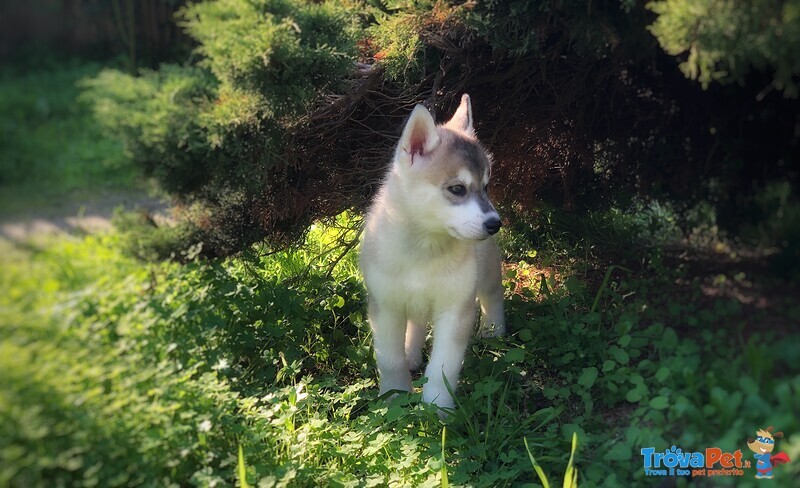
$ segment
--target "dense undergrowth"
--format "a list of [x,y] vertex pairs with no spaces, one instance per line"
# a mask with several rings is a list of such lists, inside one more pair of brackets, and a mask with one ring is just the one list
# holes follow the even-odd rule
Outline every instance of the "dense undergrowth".
[[[542,235],[549,245],[524,249],[516,232],[503,236],[511,265],[504,276],[511,335],[503,339],[475,340],[467,355],[457,412],[444,421],[414,393],[388,405],[378,398],[363,292],[352,251],[343,257],[325,250],[342,236],[348,215],[334,223],[314,226],[304,249],[272,253],[260,245],[241,256],[218,261],[144,264],[122,254],[119,234],[57,240],[43,247],[26,249],[4,245],[0,329],[0,467],[0,484],[9,486],[112,486],[165,485],[236,486],[240,446],[248,483],[254,486],[441,486],[443,473],[453,485],[512,486],[538,483],[524,443],[552,480],[561,478],[575,433],[580,442],[575,461],[581,486],[644,486],[641,447],[746,450],[743,439],[770,423],[788,434],[779,447],[796,456],[800,450],[800,398],[798,306],[787,298],[779,303],[793,323],[766,331],[758,314],[745,316],[741,303],[731,296],[704,305],[699,282],[693,282],[682,267],[670,268],[658,250],[645,251],[639,268],[593,269],[561,240]],[[800,473],[795,463],[776,470],[776,481],[786,483]],[[727,481],[744,487],[753,475]],[[553,254],[558,247],[574,258]]]

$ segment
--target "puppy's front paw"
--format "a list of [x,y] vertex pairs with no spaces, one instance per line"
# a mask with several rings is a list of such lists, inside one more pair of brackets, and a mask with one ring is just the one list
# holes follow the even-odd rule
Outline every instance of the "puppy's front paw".
[[[402,371],[393,371],[382,376],[380,380],[380,395],[383,395],[388,392],[398,392],[396,391],[408,392],[412,391],[411,375],[408,370],[404,368]],[[390,399],[397,395],[395,393],[386,399]]]
[[454,400],[444,384],[433,384],[430,381],[423,386],[423,400],[428,403],[432,403],[443,409],[452,409],[456,406]]

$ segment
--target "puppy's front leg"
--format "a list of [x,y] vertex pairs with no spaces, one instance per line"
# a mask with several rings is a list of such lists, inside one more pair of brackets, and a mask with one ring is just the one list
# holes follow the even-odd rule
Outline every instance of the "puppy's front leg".
[[445,382],[445,378],[451,389],[455,391],[467,345],[471,335],[475,309],[473,305],[467,305],[458,310],[443,312],[434,317],[433,342],[429,363],[426,369],[426,374],[428,381],[423,388],[423,399],[427,402],[432,403],[444,408],[454,408],[454,400],[448,391]]
[[380,394],[393,390],[411,391],[411,376],[406,358],[405,348],[406,318],[402,313],[380,305],[371,301],[369,308],[369,320],[373,334],[373,342],[380,381]]

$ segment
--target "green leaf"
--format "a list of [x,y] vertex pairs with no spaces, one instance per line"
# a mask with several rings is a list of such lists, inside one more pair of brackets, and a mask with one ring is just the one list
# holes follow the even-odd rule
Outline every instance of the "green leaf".
[[531,464],[538,476],[543,488],[548,488],[550,487],[548,479],[541,467],[536,461],[535,458],[531,452],[526,438],[524,437],[523,439],[529,458]]
[[598,376],[598,371],[596,367],[589,367],[584,369],[577,383],[587,388],[591,388],[595,382]]
[[659,410],[663,410],[669,406],[669,401],[668,397],[664,396],[658,396],[654,398],[649,402],[650,407]]
[[401,417],[402,417],[406,410],[402,407],[397,405],[392,405],[389,409],[386,414],[386,420],[390,422],[396,420]]
[[238,450],[238,461],[237,472],[241,488],[250,488],[246,478],[246,468],[242,445],[239,443]]
[[564,439],[568,440],[573,438],[573,436],[578,435],[581,437],[586,438],[586,434],[584,430],[577,424],[573,423],[567,423],[562,425],[561,430],[562,435]]
[[449,484],[446,460],[445,454],[446,432],[446,427],[443,427],[442,434],[442,456],[441,479],[441,488],[448,488]]
[[603,456],[605,460],[614,461],[625,461],[630,460],[633,456],[633,450],[626,443],[618,442]]
[[512,363],[515,362],[521,362],[524,358],[524,350],[520,348],[511,349],[505,353],[505,360]]
[[629,391],[626,395],[626,400],[629,402],[633,403],[637,403],[641,401],[643,397],[643,393],[640,389],[636,388],[630,390]]
[[759,390],[758,384],[749,376],[742,376],[739,380],[739,385],[741,390],[750,395],[757,394]]
[[585,286],[581,281],[574,276],[570,276],[564,283],[565,286],[570,294],[575,294],[582,290]]
[[671,350],[675,348],[678,344],[678,337],[674,329],[670,328],[666,328],[662,337],[661,346],[666,350]]
[[533,335],[530,329],[523,329],[518,333],[519,337],[521,341],[527,342],[531,340],[533,336]]
[[609,351],[616,361],[620,364],[627,364],[630,359],[629,354],[624,350],[616,346],[612,346]]
[[663,382],[669,377],[670,373],[670,369],[664,366],[663,366],[658,369],[658,370],[655,375],[655,377],[659,382]]
[[565,472],[563,486],[565,488],[578,488],[577,479],[578,473],[574,466],[574,461],[575,453],[577,449],[578,441],[577,433],[573,433],[571,447],[570,456],[567,467]]

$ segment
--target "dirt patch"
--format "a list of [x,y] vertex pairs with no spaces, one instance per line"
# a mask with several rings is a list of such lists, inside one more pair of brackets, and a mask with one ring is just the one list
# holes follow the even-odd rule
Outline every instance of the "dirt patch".
[[[682,276],[674,281],[674,286],[661,290],[666,309],[670,303],[686,304],[691,303],[693,307],[677,318],[679,323],[688,324],[687,318],[706,311],[722,317],[719,327],[741,327],[742,335],[745,339],[755,332],[770,332],[782,337],[795,333],[800,325],[800,308],[796,297],[800,296],[800,283],[776,276],[767,259],[767,255],[742,250],[734,255],[704,251],[696,249],[688,249],[681,252],[666,253],[665,264],[670,268],[683,270]],[[691,333],[691,326],[687,325],[683,333]]]
[[53,203],[34,209],[8,214],[0,213],[0,237],[17,243],[21,243],[40,236],[69,235],[77,235],[108,230],[112,227],[111,221],[116,209],[121,208],[125,210],[143,212],[160,223],[171,221],[169,203],[162,199],[148,195],[142,192],[126,191],[105,191],[92,196],[68,197],[57,203]]

